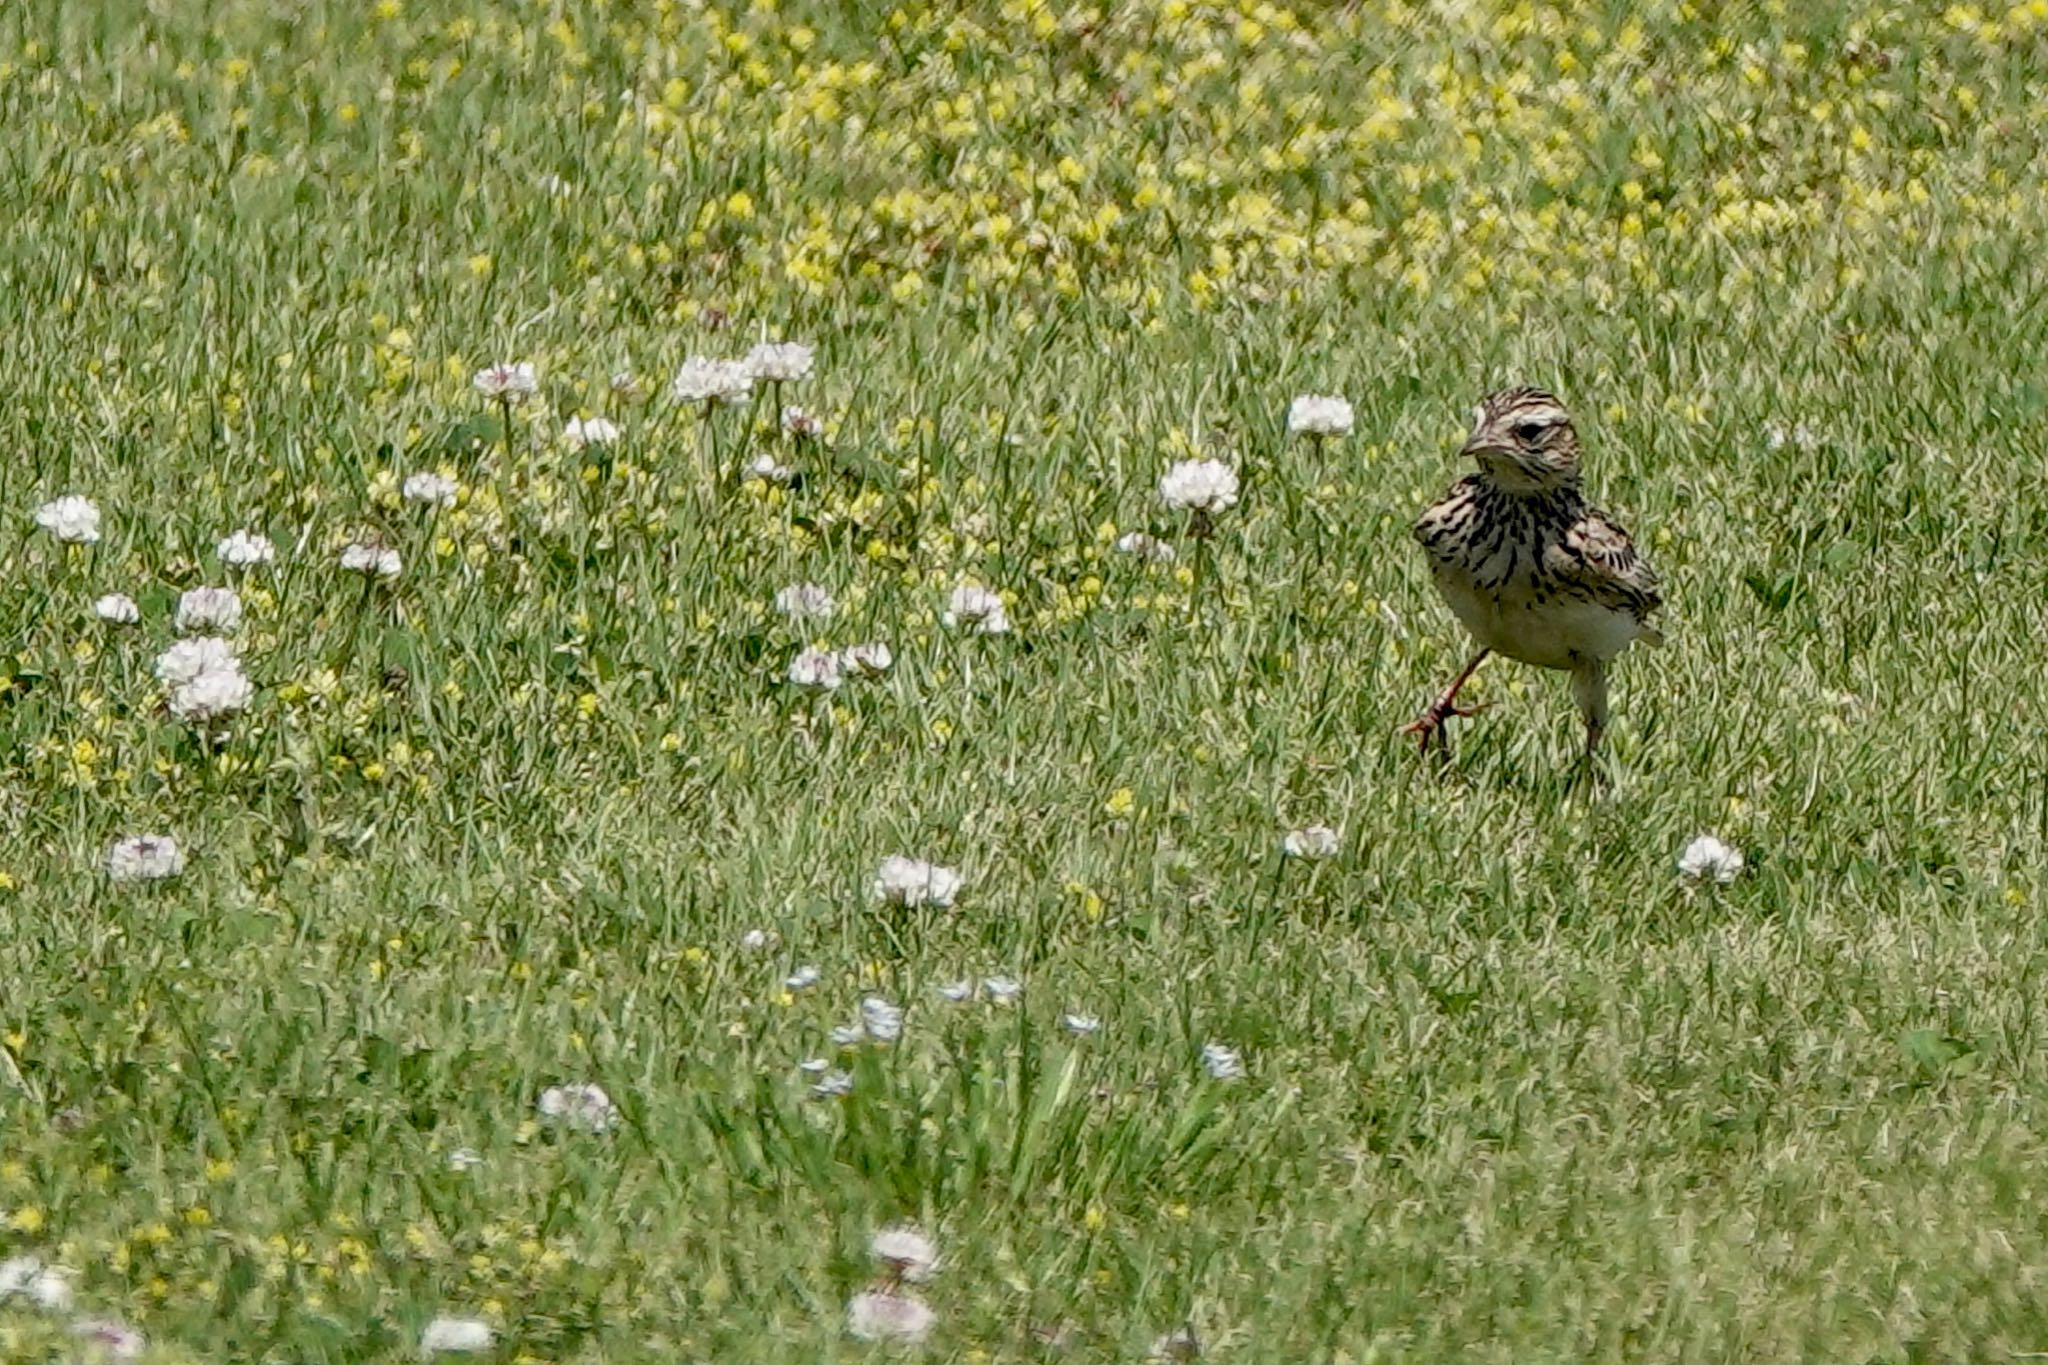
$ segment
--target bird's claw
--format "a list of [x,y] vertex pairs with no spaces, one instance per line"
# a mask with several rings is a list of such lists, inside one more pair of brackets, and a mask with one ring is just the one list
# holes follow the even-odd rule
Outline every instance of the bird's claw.
[[1471,706],[1459,706],[1446,699],[1439,699],[1423,712],[1421,716],[1401,729],[1400,733],[1417,735],[1419,739],[1419,752],[1428,753],[1432,737],[1439,736],[1446,721],[1451,718],[1469,718],[1492,706],[1492,701],[1479,702]]

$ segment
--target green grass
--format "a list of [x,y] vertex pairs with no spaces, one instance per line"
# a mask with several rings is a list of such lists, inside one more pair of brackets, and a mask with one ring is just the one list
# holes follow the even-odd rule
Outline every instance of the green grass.
[[[1253,1361],[1970,1361],[2048,1350],[2043,876],[2048,808],[2040,665],[2048,568],[2042,23],[2028,10],[1618,6],[1303,9],[837,7],[132,4],[0,12],[0,570],[0,726],[0,1252],[69,1268],[79,1313],[139,1326],[155,1361],[396,1361],[436,1314],[489,1317],[502,1362],[862,1360],[843,1323],[876,1228],[913,1220],[940,1240],[932,1360],[1133,1359],[1189,1321],[1218,1358]],[[1443,485],[1478,394],[1520,380],[1557,388],[1578,413],[1590,483],[1664,575],[1669,647],[1623,660],[1602,780],[1574,782],[1577,724],[1562,677],[1490,661],[1448,763],[1421,762],[1397,734],[1465,653],[1405,527]],[[210,750],[164,712],[152,669],[182,589],[233,581],[255,702]],[[815,342],[819,373],[784,395],[827,419],[825,440],[785,440],[767,397],[707,423],[666,396],[685,355],[740,353],[764,332]],[[1200,579],[1157,477],[1195,450],[1228,457],[1246,477]],[[817,699],[782,681],[800,647],[887,641],[896,667]],[[869,882],[899,852],[965,871],[953,910],[878,909]],[[186,870],[154,887],[109,882],[108,844],[143,830],[176,835]],[[6,1359],[72,1359],[67,1315],[0,1302]],[[607,1136],[539,1124],[544,1088],[590,1080],[623,1111]],[[467,377],[496,359],[536,362],[542,390],[504,432]],[[1358,430],[1321,448],[1285,435],[1286,403],[1304,390],[1349,396]],[[1015,631],[975,638],[938,621],[958,583],[1004,591]],[[1683,883],[1676,856],[1705,830],[1743,849],[1748,870],[1725,888]],[[102,508],[97,546],[60,546],[30,514],[69,491]],[[833,1048],[867,994],[908,1007],[899,1043]],[[388,588],[339,571],[340,545],[373,533],[406,559]],[[230,580],[213,545],[241,526],[272,536],[279,563]],[[801,580],[835,592],[839,618],[798,631],[770,604]],[[1015,1006],[946,1002],[936,985],[999,974],[1024,982]],[[579,412],[625,427],[608,458],[569,452],[556,435]],[[465,490],[449,512],[402,502],[398,481],[443,467]],[[1144,566],[1110,548],[1131,529],[1177,540],[1179,566]],[[1285,830],[1339,826],[1337,859],[1281,860]],[[793,492],[730,478],[763,450],[802,469]],[[851,1096],[812,1098],[811,1057],[852,1072]],[[1205,1043],[1240,1049],[1243,1079],[1205,1079]],[[95,596],[137,597],[139,626],[96,621]]]

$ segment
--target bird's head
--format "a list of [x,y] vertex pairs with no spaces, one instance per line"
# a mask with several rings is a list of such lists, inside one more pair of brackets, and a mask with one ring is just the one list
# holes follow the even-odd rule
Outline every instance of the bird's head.
[[1559,399],[1543,389],[1518,387],[1491,393],[1474,408],[1472,430],[1460,453],[1475,460],[1483,472],[1504,489],[1516,492],[1538,492],[1575,485],[1579,474],[1579,443],[1569,415]]

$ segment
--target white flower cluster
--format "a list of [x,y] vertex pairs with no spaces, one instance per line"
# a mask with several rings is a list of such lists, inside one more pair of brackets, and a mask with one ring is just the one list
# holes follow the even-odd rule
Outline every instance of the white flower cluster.
[[1678,870],[1683,877],[1695,881],[1711,880],[1720,884],[1730,883],[1743,872],[1746,860],[1742,852],[1710,834],[1702,834],[1691,841],[1682,852],[1678,860]]
[[460,485],[452,478],[436,472],[423,471],[407,476],[401,487],[401,493],[406,500],[443,508],[453,507],[457,499]]
[[892,855],[881,861],[873,885],[873,895],[886,904],[915,908],[926,906],[950,907],[964,883],[962,875],[955,869],[900,855]]
[[850,1299],[847,1310],[847,1331],[858,1340],[912,1345],[923,1341],[937,1324],[937,1313],[921,1299],[905,1291],[904,1285],[928,1280],[940,1263],[935,1243],[917,1228],[901,1225],[881,1229],[872,1236],[870,1248],[880,1276],[874,1285]]
[[1175,462],[1162,477],[1159,486],[1160,498],[1170,507],[1198,512],[1211,513],[1229,508],[1237,502],[1240,488],[1238,475],[1230,466],[1218,460],[1204,459]]
[[[19,1298],[48,1313],[66,1313],[71,1309],[74,1297],[70,1270],[49,1266],[34,1255],[18,1255],[0,1262],[0,1305]],[[70,1323],[70,1333],[91,1348],[96,1348],[100,1358],[133,1359],[140,1355],[146,1343],[141,1333],[114,1319],[81,1316]]]
[[595,1133],[607,1133],[617,1126],[620,1116],[617,1106],[602,1087],[588,1083],[573,1083],[546,1088],[537,1100],[537,1110],[542,1119],[576,1130]]
[[522,402],[537,391],[537,377],[532,363],[499,363],[477,371],[472,380],[475,390],[486,397],[513,403]]
[[607,446],[614,444],[619,440],[621,430],[616,424],[602,417],[573,418],[564,426],[563,439],[572,449],[580,450],[592,445]]
[[105,862],[108,879],[118,882],[151,881],[162,880],[178,875],[184,867],[184,856],[175,840],[170,835],[146,834],[128,836],[116,841],[109,850]]
[[1341,846],[1340,835],[1328,826],[1314,825],[1290,831],[1282,839],[1282,850],[1287,856],[1302,859],[1327,859],[1337,856]]
[[100,596],[94,603],[95,614],[101,619],[116,624],[136,624],[140,618],[139,605],[129,595],[116,593]]
[[1147,533],[1134,531],[1125,534],[1116,541],[1115,547],[1118,552],[1149,562],[1167,564],[1173,563],[1177,556],[1173,546]]
[[776,593],[774,601],[777,610],[795,621],[830,619],[837,611],[837,603],[832,593],[821,585],[806,582],[786,586]]
[[248,569],[272,563],[276,556],[276,547],[267,536],[245,530],[238,530],[218,542],[217,554],[224,565],[233,569]]
[[441,1316],[433,1319],[423,1331],[420,1344],[422,1355],[445,1353],[480,1353],[491,1349],[495,1338],[494,1328],[483,1319]]
[[63,1269],[47,1266],[36,1256],[14,1256],[0,1263],[0,1303],[18,1297],[27,1299],[38,1307],[52,1311],[65,1311],[72,1303],[71,1275]]
[[1201,1052],[1201,1062],[1206,1073],[1210,1078],[1220,1081],[1234,1081],[1244,1076],[1244,1066],[1239,1051],[1220,1043],[1211,1042],[1204,1045]]
[[807,344],[792,342],[771,343],[764,342],[752,348],[743,362],[754,382],[771,382],[782,383],[803,381],[813,373],[814,349]]
[[62,542],[72,544],[95,544],[100,538],[100,513],[95,504],[82,495],[72,494],[60,497],[39,507],[34,514],[36,524]]
[[808,647],[792,659],[787,675],[790,683],[799,688],[816,691],[835,691],[849,678],[877,678],[886,673],[893,663],[893,652],[884,642],[865,642],[838,651]]
[[[245,676],[238,656],[228,641],[212,635],[197,635],[174,643],[159,655],[154,665],[157,678],[171,689],[167,704],[172,714],[181,720],[201,725],[245,711],[253,699],[254,686]],[[182,622],[187,612],[182,600],[179,613]],[[234,619],[240,619],[238,603]]]
[[671,392],[678,401],[685,403],[733,404],[743,401],[750,395],[754,378],[753,372],[746,362],[693,356],[683,363],[672,380]]
[[943,623],[950,628],[965,626],[980,634],[997,635],[1009,633],[1011,627],[1002,598],[996,593],[979,585],[967,584],[956,588],[951,595],[948,607],[942,617]]
[[225,633],[234,631],[241,623],[243,608],[238,594],[230,587],[199,587],[184,592],[179,599],[174,620],[175,629],[180,633],[207,632]]
[[1286,417],[1289,433],[1316,436],[1342,436],[1350,433],[1354,424],[1354,412],[1351,404],[1340,396],[1304,394],[1293,399]]
[[354,542],[344,547],[338,560],[342,570],[387,580],[396,578],[402,572],[403,562],[398,550],[373,542]]
[[807,648],[796,655],[790,663],[787,676],[790,683],[798,688],[816,691],[835,691],[842,685],[844,680],[841,656],[836,651],[811,648]]

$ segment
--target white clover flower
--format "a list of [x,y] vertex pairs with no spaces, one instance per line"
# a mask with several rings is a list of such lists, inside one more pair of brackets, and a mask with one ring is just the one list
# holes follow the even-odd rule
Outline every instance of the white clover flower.
[[971,999],[975,992],[975,984],[970,978],[956,981],[940,983],[934,987],[935,992],[948,1001],[958,1003]]
[[947,611],[943,614],[942,621],[947,627],[970,626],[980,634],[1006,634],[1011,629],[1003,601],[997,593],[977,585],[967,584],[956,588],[951,595]]
[[1287,426],[1290,433],[1317,436],[1342,436],[1350,433],[1354,423],[1354,412],[1351,404],[1340,396],[1304,394],[1293,398],[1287,414]]
[[62,1269],[46,1266],[39,1258],[32,1256],[17,1256],[0,1263],[0,1302],[19,1296],[46,1310],[60,1312],[70,1308],[73,1296],[70,1273]]
[[339,560],[340,567],[345,571],[386,579],[394,579],[402,572],[403,562],[398,551],[389,547],[367,543],[351,543],[342,550]]
[[530,362],[496,364],[477,371],[472,380],[475,390],[486,397],[515,403],[522,402],[537,391],[537,380],[534,367]]
[[772,454],[763,453],[755,457],[745,468],[745,477],[762,480],[766,484],[785,487],[793,483],[796,477],[796,469],[779,463]]
[[848,1303],[847,1328],[852,1336],[863,1341],[913,1344],[924,1341],[936,1324],[937,1316],[929,1306],[913,1296],[874,1291],[868,1291],[854,1296]]
[[241,623],[243,608],[239,595],[232,588],[203,586],[186,591],[180,597],[174,619],[175,629],[181,633],[200,631],[227,633],[234,631]]
[[1173,546],[1147,533],[1134,531],[1125,534],[1116,541],[1115,547],[1119,552],[1151,562],[1164,564],[1174,562],[1177,556]]
[[904,1015],[902,1008],[878,996],[871,996],[863,999],[860,1006],[862,1024],[867,1036],[879,1042],[893,1042],[901,1037]]
[[756,928],[747,931],[741,936],[739,943],[742,950],[749,952],[762,952],[774,947],[779,937],[773,930]]
[[172,690],[167,704],[174,717],[189,723],[204,723],[225,718],[247,709],[254,697],[254,686],[236,666],[208,670]]
[[798,1066],[799,1071],[806,1075],[823,1075],[830,1067],[829,1061],[824,1058],[810,1058],[799,1061]]
[[434,1319],[424,1329],[420,1343],[421,1354],[454,1353],[480,1353],[490,1349],[494,1340],[494,1330],[488,1322],[480,1319],[441,1316]]
[[798,405],[787,405],[781,415],[782,429],[789,435],[800,440],[817,438],[823,431],[823,420]]
[[154,666],[156,676],[166,685],[174,687],[191,682],[204,673],[240,668],[239,658],[227,640],[211,636],[195,636],[173,643],[159,655]]
[[1220,1043],[1212,1042],[1204,1045],[1201,1052],[1201,1061],[1204,1069],[1210,1078],[1221,1081],[1230,1081],[1240,1078],[1245,1072],[1240,1054],[1234,1049]]
[[79,1318],[70,1325],[71,1334],[115,1359],[134,1359],[140,1356],[146,1345],[145,1337],[137,1330],[117,1320],[105,1318]]
[[1062,1027],[1067,1031],[1078,1036],[1091,1036],[1100,1032],[1102,1028],[1102,1021],[1098,1016],[1084,1013],[1067,1013],[1062,1016]]
[[100,596],[94,603],[95,614],[101,619],[114,624],[136,624],[140,618],[139,606],[132,597],[117,593]]
[[1340,837],[1336,831],[1324,825],[1314,825],[1289,831],[1282,840],[1283,853],[1291,857],[1309,859],[1328,859],[1336,856],[1340,850]]
[[275,545],[268,537],[246,530],[238,530],[218,542],[217,555],[228,568],[245,569],[272,563],[277,555]]
[[116,882],[150,881],[166,879],[178,875],[184,868],[184,855],[171,835],[130,835],[117,841],[110,848],[105,861],[108,878]]
[[991,977],[983,980],[980,986],[983,992],[993,1003],[1005,1005],[1014,1003],[1021,995],[1023,988],[1021,983],[1013,979],[1005,977]]
[[563,439],[573,449],[580,450],[591,445],[607,446],[617,443],[622,431],[616,424],[602,417],[587,418],[573,418],[564,426]]
[[847,647],[840,656],[844,671],[872,678],[882,676],[893,664],[893,655],[889,645],[881,642],[868,642]]
[[620,1116],[617,1107],[605,1091],[595,1084],[580,1083],[551,1087],[543,1091],[537,1103],[537,1109],[542,1118],[577,1130],[598,1133],[609,1132],[618,1124]]
[[1238,500],[1239,476],[1230,466],[1218,460],[1204,459],[1175,462],[1160,479],[1159,492],[1161,499],[1170,507],[1206,513],[1213,513],[1233,506]]
[[1789,427],[1774,421],[1764,427],[1767,449],[1777,451],[1789,446],[1800,451],[1810,450],[1819,444],[1820,438],[1818,431],[1808,423],[1801,422]]
[[1713,835],[1703,834],[1692,840],[1682,852],[1678,860],[1678,869],[1681,875],[1692,880],[1710,879],[1721,884],[1730,883],[1743,871],[1746,859],[1741,851],[1726,844]]
[[100,514],[95,504],[82,495],[72,494],[60,497],[39,507],[34,514],[35,523],[61,542],[75,544],[94,544],[100,539]]
[[682,403],[739,403],[750,395],[754,376],[745,362],[691,356],[678,370],[671,384],[672,395]]
[[851,1047],[865,1040],[867,1036],[864,1026],[857,1022],[850,1025],[835,1026],[827,1032],[828,1042],[833,1046],[839,1048]]
[[453,1150],[448,1154],[447,1163],[450,1169],[459,1172],[464,1172],[482,1165],[485,1159],[474,1148],[460,1147]]
[[806,990],[817,984],[821,977],[821,970],[814,966],[806,965],[800,967],[784,981],[785,988],[792,992]]
[[870,1245],[871,1254],[890,1279],[900,1281],[921,1281],[929,1277],[939,1263],[936,1245],[918,1229],[907,1224],[881,1229],[873,1235]]
[[837,611],[837,601],[829,590],[818,584],[805,582],[786,586],[776,593],[774,603],[777,610],[796,621],[829,619]]
[[459,485],[455,479],[435,472],[423,471],[408,475],[401,487],[402,496],[410,501],[446,508],[455,505],[459,491]]
[[808,378],[813,371],[814,355],[813,348],[807,344],[792,342],[772,343],[764,342],[753,347],[743,361],[754,382],[796,382]]
[[843,1096],[851,1093],[854,1087],[854,1077],[848,1072],[836,1069],[828,1072],[815,1084],[811,1087],[811,1093],[818,1098],[831,1098]]
[[839,654],[829,650],[807,649],[797,654],[788,667],[788,680],[793,686],[819,691],[837,690],[843,683],[842,663]]
[[899,855],[892,855],[881,861],[873,885],[874,895],[885,903],[913,908],[929,905],[943,908],[951,906],[964,881],[958,870]]

